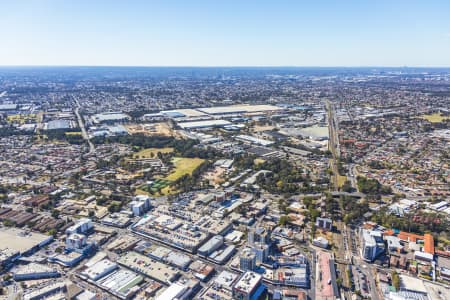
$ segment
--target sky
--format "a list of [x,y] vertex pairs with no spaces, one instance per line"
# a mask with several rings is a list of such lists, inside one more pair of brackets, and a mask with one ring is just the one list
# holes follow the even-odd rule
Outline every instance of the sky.
[[131,0],[0,0],[0,65],[58,65],[109,66],[403,66],[450,67],[450,0],[271,0],[149,0],[145,1]]

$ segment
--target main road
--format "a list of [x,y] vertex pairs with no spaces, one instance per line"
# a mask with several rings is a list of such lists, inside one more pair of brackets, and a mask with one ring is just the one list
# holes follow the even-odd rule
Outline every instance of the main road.
[[93,143],[91,142],[86,130],[84,122],[81,115],[80,114],[79,110],[80,106],[77,100],[75,100],[77,105],[77,106],[74,111],[77,117],[78,123],[81,130],[83,139],[85,139],[87,142],[89,146],[89,153],[87,154],[93,154],[95,151],[95,147]]

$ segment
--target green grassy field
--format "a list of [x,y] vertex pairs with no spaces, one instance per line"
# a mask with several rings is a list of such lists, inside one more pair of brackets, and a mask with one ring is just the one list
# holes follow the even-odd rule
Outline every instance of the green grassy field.
[[133,154],[133,158],[137,159],[138,158],[151,158],[153,152],[153,157],[156,157],[158,152],[165,153],[170,153],[174,151],[174,149],[172,148],[148,148],[146,149],[141,150],[138,152]]
[[425,119],[432,123],[439,123],[449,118],[443,117],[441,113],[433,113],[435,114],[424,115],[420,117],[424,119]]
[[174,157],[172,160],[173,163],[175,168],[174,171],[164,178],[163,179],[170,181],[175,181],[180,178],[184,175],[188,174],[191,175],[194,170],[201,165],[204,161],[204,159],[196,158],[190,158]]

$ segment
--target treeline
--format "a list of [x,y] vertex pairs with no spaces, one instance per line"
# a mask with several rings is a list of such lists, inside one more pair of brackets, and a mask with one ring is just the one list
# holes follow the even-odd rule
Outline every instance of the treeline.
[[392,194],[392,190],[391,187],[383,185],[375,179],[368,178],[360,176],[358,176],[357,179],[357,183],[359,191],[366,194],[371,195],[383,195]]
[[18,130],[17,128],[10,126],[8,127],[0,127],[0,137],[7,137],[17,135],[33,135],[33,133],[32,131],[28,131]]
[[211,167],[212,163],[209,161],[205,161],[197,167],[192,173],[192,175],[187,174],[182,176],[178,179],[172,184],[171,185],[181,192],[188,192],[193,190],[197,187],[205,188],[204,187],[206,186],[201,186],[202,184],[201,179],[201,175],[205,172]]
[[[46,135],[48,139],[53,140],[67,141],[71,144],[75,144],[80,145],[84,143],[84,140],[80,130],[75,128],[73,129],[61,129],[49,130],[45,132],[45,136]],[[78,133],[76,134],[66,134],[68,133]]]
[[421,235],[427,232],[430,232],[440,234],[444,234],[447,238],[450,237],[450,224],[449,219],[445,216],[441,214],[432,212],[428,213],[424,212],[419,212],[414,215],[417,217],[422,217],[427,222],[419,222],[415,219],[413,215],[405,215],[400,217],[395,215],[391,213],[387,207],[383,207],[371,217],[371,220],[388,228],[393,228],[404,231],[416,233]]
[[160,136],[147,136],[140,134],[136,135],[132,135],[108,137],[96,137],[91,140],[94,144],[98,144],[119,143],[141,148],[159,148],[170,147],[174,148],[176,154],[185,157],[192,158],[196,157],[206,159],[210,159],[224,156],[218,151],[212,148],[205,148],[195,147],[200,143],[196,140],[190,139],[176,139],[172,137]]
[[287,196],[299,193],[312,193],[321,191],[321,187],[311,185],[309,176],[303,174],[302,170],[298,168],[285,159],[272,159],[260,164],[255,167],[256,170],[267,170],[272,172],[266,174],[262,174],[257,177],[257,184],[264,189],[272,193],[283,194]]

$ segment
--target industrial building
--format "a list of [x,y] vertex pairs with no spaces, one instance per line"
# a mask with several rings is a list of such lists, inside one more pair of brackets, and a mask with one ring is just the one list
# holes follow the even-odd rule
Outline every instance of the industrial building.
[[267,146],[274,144],[274,142],[272,141],[267,140],[258,138],[252,136],[246,135],[237,135],[236,138],[238,140],[256,145]]
[[178,127],[179,126],[184,129],[202,129],[220,127],[231,125],[232,123],[226,120],[222,120],[218,119],[220,120],[206,120],[202,121],[182,122],[178,123]]
[[122,122],[127,120],[131,118],[127,115],[121,112],[104,112],[106,113],[102,113],[94,115],[91,118],[94,124],[108,123],[110,124],[118,122]]
[[238,104],[240,105],[219,106],[203,108],[198,108],[197,110],[204,113],[211,115],[220,115],[239,114],[269,112],[273,112],[278,111],[283,109],[279,107],[271,105],[256,105]]
[[66,130],[72,128],[72,122],[69,120],[53,120],[46,123],[46,130]]

